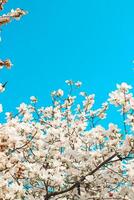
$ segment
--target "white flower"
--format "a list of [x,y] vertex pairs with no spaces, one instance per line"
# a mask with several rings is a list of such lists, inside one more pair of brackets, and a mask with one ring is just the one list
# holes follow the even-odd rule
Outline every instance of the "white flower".
[[25,103],[21,103],[19,107],[17,107],[18,111],[21,113],[25,113],[27,110],[27,105]]
[[134,98],[132,97],[130,97],[130,105],[133,110],[134,110]]
[[8,59],[4,61],[4,64],[7,69],[11,69],[11,68],[13,65],[10,60],[11,59]]
[[127,84],[128,83],[122,82],[124,83],[118,84],[116,85],[118,89],[122,91],[122,90],[127,91],[130,89],[132,89],[132,86]]
[[57,91],[57,96],[63,96],[64,95],[64,91],[60,89]]
[[31,96],[30,99],[32,102],[33,103],[37,103],[37,98],[35,96]]
[[54,97],[56,95],[56,91],[52,91],[54,92],[51,92],[51,96]]
[[85,97],[86,96],[87,96],[86,92],[80,92],[80,95]]
[[9,16],[16,19],[17,20],[21,18],[19,17],[23,17],[22,16],[27,14],[27,12],[19,8],[15,9],[17,10],[12,9],[10,13],[8,13],[8,17]]
[[29,112],[27,112],[24,114],[23,121],[29,121],[33,119],[32,113],[31,115]]
[[67,80],[64,82],[68,85],[73,85],[75,83],[71,80]]
[[82,84],[82,82],[78,81],[74,84],[79,88]]

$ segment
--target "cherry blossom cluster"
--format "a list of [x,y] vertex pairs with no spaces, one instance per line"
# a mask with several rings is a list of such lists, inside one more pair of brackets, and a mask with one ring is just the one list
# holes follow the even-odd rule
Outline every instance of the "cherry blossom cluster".
[[[60,200],[107,200],[111,199],[130,200],[134,200],[134,132],[134,97],[131,91],[132,87],[126,83],[118,84],[116,90],[110,93],[108,99],[97,109],[94,108],[95,100],[95,95],[82,91],[78,92],[82,85],[80,81],[67,80],[66,83],[69,88],[68,92],[61,89],[56,90],[51,93],[52,104],[45,107],[39,107],[37,97],[31,95],[29,104],[21,103],[16,109],[16,114],[9,112],[5,113],[5,122],[0,124],[0,200]],[[108,117],[107,112],[111,104],[119,108],[121,119],[119,125],[112,123],[102,125],[102,120]],[[7,14],[0,17],[0,25],[6,24],[15,19],[19,19],[28,12],[18,8],[12,11]],[[10,69],[12,65],[10,59],[0,60],[0,69],[5,68]],[[0,0],[0,11],[2,9],[7,0]],[[0,93],[5,90],[6,83],[0,85]],[[0,103],[0,112],[4,111]]]
[[27,12],[19,8],[15,9],[17,10],[12,9],[11,12],[8,13],[1,16],[0,17],[0,26],[6,24],[10,22],[14,19],[18,20],[23,16],[27,14]]
[[120,110],[119,110],[121,113],[123,117],[123,121],[125,130],[125,132],[129,131],[127,129],[131,128],[132,132],[134,129],[134,98],[133,93],[132,93],[129,91],[133,88],[132,87],[131,85],[127,85],[126,83],[123,83],[120,85],[117,84],[117,90],[113,91],[110,95],[109,102],[115,106],[120,108]]
[[1,68],[6,67],[7,69],[11,69],[12,65],[11,60],[9,59],[5,59],[7,60],[0,60],[0,69],[3,69]]
[[[101,125],[101,120],[105,119],[107,110],[110,103],[121,107],[121,115],[126,114],[126,108],[134,96],[129,92],[130,86],[125,83],[117,86],[117,89],[109,94],[110,98],[98,109],[92,109],[96,98],[93,94],[89,95],[83,91],[77,94],[76,89],[81,86],[81,82],[65,81],[69,86],[69,91],[66,96],[66,92],[60,89],[51,93],[52,101],[52,105],[38,108],[38,99],[33,96],[30,98],[31,104],[22,103],[17,109],[18,113],[14,114],[10,112],[6,113],[6,122],[0,125],[0,174],[0,197],[7,200],[20,199],[30,200],[39,199],[45,200],[52,199],[56,200],[60,199],[65,200],[82,199],[80,200],[97,199],[112,199],[133,200],[134,192],[134,177],[133,173],[134,165],[134,139],[131,124],[126,121],[121,121],[130,127],[124,134],[124,129],[113,123],[109,123],[107,128]],[[123,103],[122,94],[125,92],[126,99],[130,98]],[[133,109],[130,104],[130,108],[127,112]],[[133,115],[132,111],[129,115]]]

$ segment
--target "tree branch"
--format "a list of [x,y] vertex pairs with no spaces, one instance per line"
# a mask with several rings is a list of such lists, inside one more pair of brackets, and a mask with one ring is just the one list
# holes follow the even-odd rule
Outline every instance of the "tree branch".
[[113,155],[108,158],[99,165],[93,170],[85,175],[86,176],[82,176],[79,181],[75,182],[72,186],[66,189],[61,191],[57,191],[47,194],[48,195],[44,197],[44,200],[48,200],[49,199],[53,196],[57,196],[58,195],[63,194],[72,190],[75,188],[78,188],[83,181],[84,181],[87,176],[92,175],[97,171],[103,166],[106,164],[115,157],[117,156],[117,153],[114,153]]

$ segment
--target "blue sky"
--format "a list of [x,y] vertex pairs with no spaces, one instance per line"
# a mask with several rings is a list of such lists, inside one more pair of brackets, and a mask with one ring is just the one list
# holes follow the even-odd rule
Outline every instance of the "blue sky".
[[5,107],[5,110],[12,110],[22,102],[28,102],[30,95],[36,95],[40,100],[41,105],[50,103],[50,91],[55,89],[62,88],[64,89],[64,81],[67,79],[79,80],[83,82],[83,86],[82,90],[86,90],[90,93],[96,93],[98,105],[106,99],[109,92],[115,89],[115,84],[125,81],[133,85],[134,81],[133,61],[134,57],[134,0],[125,1],[127,0],[82,0],[44,0],[40,1],[34,0],[30,1],[22,0],[9,0],[9,3],[5,7],[5,12],[8,12],[11,8],[15,8],[19,7],[29,11],[29,14],[20,21],[15,21],[8,25],[2,28],[2,41],[0,44],[0,55],[2,59],[10,57],[14,65],[11,71],[5,70],[1,71],[0,82],[9,81],[6,92],[0,96],[0,100]]

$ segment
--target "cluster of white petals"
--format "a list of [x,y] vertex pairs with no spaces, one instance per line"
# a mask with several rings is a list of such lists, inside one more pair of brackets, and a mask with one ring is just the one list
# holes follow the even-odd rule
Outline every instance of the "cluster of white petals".
[[13,10],[12,8],[11,12],[8,13],[1,16],[0,17],[0,26],[6,24],[10,22],[14,19],[18,20],[23,16],[27,14],[27,12],[19,8],[15,9],[17,10]]
[[134,114],[133,116],[134,110],[134,97],[133,93],[130,92],[130,91],[132,88],[132,86],[131,86],[126,83],[122,83],[121,85],[117,84],[117,90],[114,91],[110,93],[110,95],[109,102],[115,106],[120,108],[121,114],[123,115],[124,121],[124,125],[126,126],[128,125],[130,129],[131,126],[131,130],[134,130]]
[[[128,116],[133,116],[132,108],[130,104],[128,110],[121,108],[121,114],[126,114],[126,121],[122,121],[128,129],[124,136],[124,130],[113,123],[109,123],[107,128],[101,125],[101,121],[106,115],[109,102],[117,106],[124,107],[129,105],[133,96],[129,91],[130,87],[123,83],[122,85],[118,85],[117,90],[111,93],[109,101],[105,102],[100,109],[93,110],[94,100],[94,95],[89,95],[85,92],[81,93],[84,99],[81,103],[77,104],[77,98],[79,95],[73,96],[73,91],[67,95],[60,89],[52,93],[53,104],[51,106],[38,108],[37,105],[37,98],[33,96],[30,99],[32,104],[27,104],[23,103],[17,108],[18,112],[15,116],[11,113],[6,113],[6,122],[0,126],[0,197],[4,200],[24,199],[27,200],[41,199],[43,200],[52,199],[56,200],[61,199],[67,200],[78,199],[84,200],[93,199],[114,199],[118,198],[128,200],[133,200],[134,190],[134,177],[133,173],[134,167],[134,141],[133,132],[131,128],[132,124],[127,119],[127,112],[130,112]],[[76,82],[66,82],[71,88],[76,86]],[[122,105],[122,94],[125,94],[125,101]],[[116,101],[115,98],[115,92],[116,94]]]
[[0,60],[0,69],[3,69],[1,68],[6,67],[7,69],[11,69],[11,68],[13,64],[12,64],[10,59],[5,59],[7,60]]
[[[52,105],[45,107],[38,107],[38,98],[31,95],[29,104],[21,103],[17,108],[17,112],[15,115],[10,112],[5,113],[6,117],[6,121],[0,124],[0,200],[75,200],[107,200],[111,199],[130,200],[134,200],[134,121],[134,95],[129,91],[133,88],[126,83],[117,84],[117,89],[109,94],[109,99],[105,102],[97,109],[94,108],[95,100],[95,95],[81,91],[78,96],[75,88],[80,88],[82,84],[80,81],[67,80],[66,82],[69,87],[68,93],[60,89],[51,93]],[[107,117],[107,111],[111,104],[118,107],[122,117],[121,121],[123,125],[119,124],[110,123],[106,126],[102,125],[101,121]],[[18,20],[28,12],[18,8],[12,11],[7,14],[0,17],[0,25],[6,24],[14,19]],[[4,67],[10,70],[12,63],[8,58],[7,60],[0,60],[0,70]],[[5,90],[6,83],[4,84],[0,83],[0,93]],[[7,0],[0,0],[0,11],[2,9]],[[4,111],[0,103],[0,112]]]

